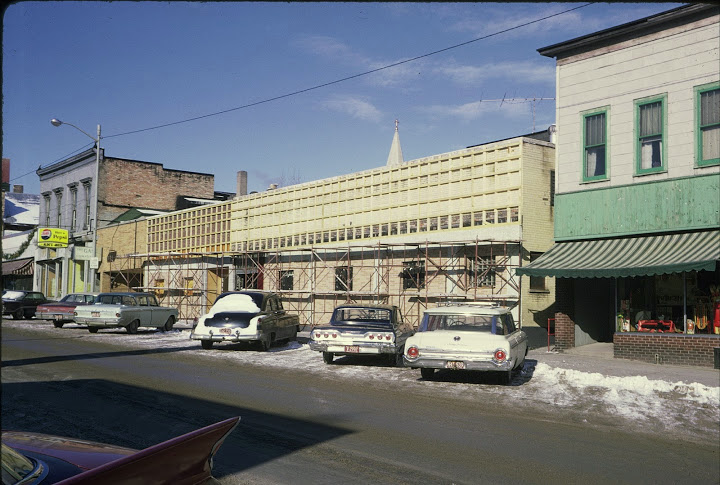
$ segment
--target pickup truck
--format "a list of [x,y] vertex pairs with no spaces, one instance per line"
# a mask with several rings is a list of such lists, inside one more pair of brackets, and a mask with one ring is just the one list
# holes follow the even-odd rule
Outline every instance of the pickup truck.
[[266,351],[276,342],[296,340],[299,329],[299,316],[287,313],[284,309],[280,297],[275,293],[256,290],[225,292],[218,297],[208,313],[199,318],[197,325],[193,328],[190,339],[199,340],[203,349],[211,349],[214,343],[224,342],[241,343],[247,342],[257,344],[261,350]]
[[110,293],[100,293],[97,297],[94,304],[75,307],[74,318],[76,323],[87,325],[90,333],[95,333],[101,328],[125,328],[129,334],[137,333],[138,327],[153,327],[168,331],[172,329],[178,317],[178,312],[176,308],[160,306],[154,294],[139,292],[114,292]]
[[326,364],[332,364],[335,355],[386,354],[391,365],[403,367],[403,351],[406,340],[413,335],[413,330],[411,325],[404,322],[400,311],[397,306],[385,305],[346,304],[336,307],[328,325],[315,327],[311,333],[310,349],[322,352],[323,359]]

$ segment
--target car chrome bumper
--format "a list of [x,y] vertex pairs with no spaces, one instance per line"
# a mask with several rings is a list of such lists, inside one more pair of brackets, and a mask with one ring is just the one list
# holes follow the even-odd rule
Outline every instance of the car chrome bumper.
[[447,369],[452,367],[448,365],[448,362],[464,362],[464,370],[493,371],[506,371],[512,369],[512,362],[508,360],[498,363],[491,360],[475,360],[459,358],[420,358],[412,360],[407,359],[407,357],[403,355],[403,362],[406,367],[421,368]]
[[[340,344],[336,343],[332,344],[325,342],[318,342],[311,340],[308,344],[311,350],[325,352],[330,352],[336,354],[356,355],[357,354],[393,354],[397,353],[397,347],[393,344],[372,344],[364,343],[360,344],[356,343]],[[346,347],[356,347],[358,351],[350,351],[346,350]]]
[[263,339],[263,335],[259,333],[251,334],[229,334],[231,335],[212,333],[214,334],[200,334],[193,332],[189,335],[191,340],[200,340],[216,342],[236,342],[234,343],[257,341]]
[[129,322],[123,322],[115,318],[111,319],[105,319],[101,317],[75,317],[75,322],[79,324],[83,324],[92,327],[101,327],[110,328],[123,327],[127,326]]
[[35,316],[37,319],[48,320],[53,320],[70,321],[74,320],[74,314],[69,313],[45,312],[36,312]]

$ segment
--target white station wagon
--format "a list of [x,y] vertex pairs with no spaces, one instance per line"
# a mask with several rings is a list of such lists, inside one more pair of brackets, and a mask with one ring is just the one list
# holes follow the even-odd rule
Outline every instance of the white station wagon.
[[505,384],[510,382],[514,371],[522,368],[528,349],[527,335],[516,326],[509,308],[476,303],[466,303],[457,305],[440,307],[426,310],[417,332],[405,342],[404,365],[413,368],[420,368],[422,377],[427,380],[432,379],[436,369],[469,370],[501,372]]

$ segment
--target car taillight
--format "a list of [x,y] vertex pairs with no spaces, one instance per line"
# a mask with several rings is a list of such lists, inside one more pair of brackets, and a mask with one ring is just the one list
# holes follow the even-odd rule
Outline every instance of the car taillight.
[[412,346],[408,348],[406,352],[408,357],[411,358],[417,358],[419,355],[419,351],[418,347],[414,346]]
[[320,332],[316,332],[313,334],[313,338],[317,339],[321,338],[321,334]]
[[374,340],[375,336],[371,334],[370,333],[369,338],[370,340]]
[[119,312],[114,315],[119,318],[121,315]]
[[392,335],[390,334],[386,334],[385,337],[385,339],[389,341],[390,339],[391,341]]
[[73,316],[77,316],[78,314],[76,310],[73,314],[75,315]]
[[505,360],[507,356],[505,350],[501,349],[497,349],[494,354],[494,360],[498,362],[501,362]]
[[333,333],[332,336],[333,338],[337,338],[338,336],[338,334],[337,333]]

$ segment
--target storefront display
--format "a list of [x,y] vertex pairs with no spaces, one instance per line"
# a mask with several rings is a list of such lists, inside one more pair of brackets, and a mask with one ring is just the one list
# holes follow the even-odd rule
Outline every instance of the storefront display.
[[641,277],[617,278],[617,306],[618,310],[616,331],[621,332],[677,333],[692,334],[720,334],[720,287],[718,283],[718,272],[699,271],[695,272],[665,274]]

